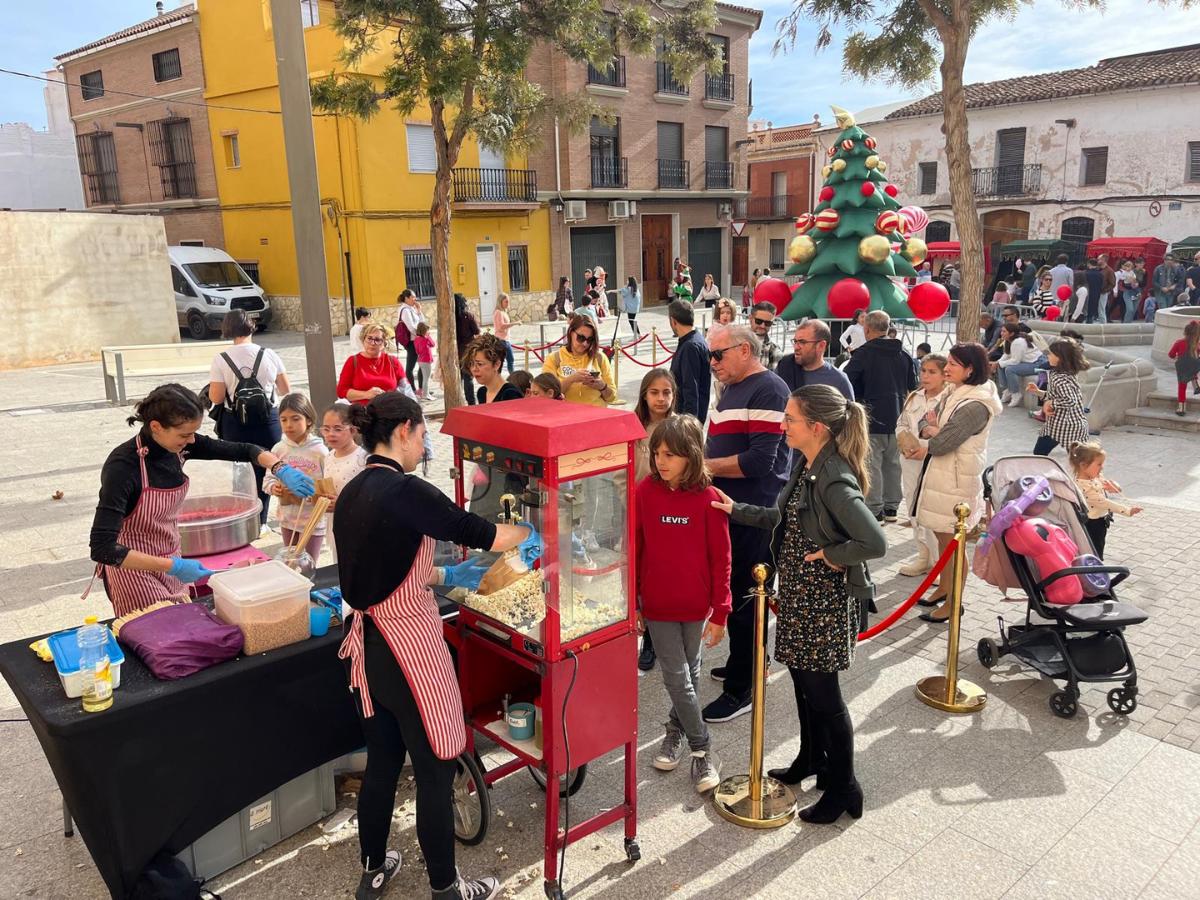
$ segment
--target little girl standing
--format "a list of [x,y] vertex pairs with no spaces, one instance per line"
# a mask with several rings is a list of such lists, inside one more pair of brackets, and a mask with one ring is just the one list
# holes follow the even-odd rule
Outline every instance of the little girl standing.
[[731,552],[727,518],[713,504],[721,500],[703,463],[704,429],[693,416],[672,416],[659,424],[650,440],[651,474],[636,487],[638,591],[642,605],[638,619],[652,639],[661,665],[663,681],[672,704],[667,730],[652,765],[661,772],[675,770],[682,757],[685,736],[691,752],[691,777],[698,793],[713,789],[721,781],[697,695],[701,664],[701,643],[712,649],[722,640],[731,606],[730,583]]
[[[282,398],[279,407],[279,419],[284,439],[275,445],[272,452],[278,457],[315,480],[322,476],[323,462],[329,451],[321,440],[312,434],[317,414],[309,399],[301,393],[291,393]],[[283,484],[268,472],[264,477],[263,490],[280,498],[278,514],[284,546],[290,546],[304,526],[313,509],[312,502],[299,502],[283,503],[285,491]],[[316,565],[325,535],[326,525],[323,520],[317,527],[305,548]]]
[[1045,398],[1042,409],[1045,420],[1033,450],[1034,455],[1048,455],[1059,444],[1069,451],[1075,445],[1089,440],[1089,428],[1077,375],[1089,367],[1081,345],[1068,338],[1058,338],[1050,344],[1047,354],[1049,366],[1047,389],[1041,392],[1035,384],[1028,385],[1027,390]]
[[1136,515],[1143,511],[1141,507],[1124,504],[1110,497],[1109,493],[1120,494],[1120,485],[1101,477],[1106,454],[1098,443],[1079,443],[1070,450],[1069,459],[1077,482],[1088,503],[1088,518],[1085,526],[1098,557],[1103,560],[1107,533],[1115,513],[1130,516]]
[[[364,448],[357,443],[355,430],[349,419],[350,404],[335,403],[324,412],[320,434],[330,452],[323,460],[323,476],[332,482],[334,501],[351,479],[365,468],[368,455]],[[333,504],[327,514],[327,530],[333,562],[337,563],[337,551],[332,528]]]
[[635,444],[635,482],[639,482],[651,472],[649,444],[651,436],[660,423],[676,412],[677,385],[674,378],[668,370],[663,368],[655,368],[648,372],[641,382],[635,413],[647,433],[647,437]]
[[418,324],[413,340],[413,344],[416,350],[421,388],[417,393],[418,398],[424,400],[434,399],[431,384],[431,369],[434,358],[435,341],[429,333],[428,323],[422,322]]
[[[921,360],[920,375],[920,389],[908,395],[896,426],[897,438],[903,457],[901,461],[903,495],[911,503],[915,496],[923,464],[916,456],[916,447],[927,447],[929,441],[918,437],[922,422],[927,413],[935,409],[946,388],[945,369],[946,357],[940,354],[927,353]],[[901,575],[910,576],[923,575],[931,569],[938,557],[938,544],[936,536],[930,529],[917,525],[910,513],[910,522],[913,526],[918,555],[902,564],[898,571]]]
[[1186,415],[1187,387],[1190,381],[1193,386],[1193,394],[1200,394],[1200,320],[1192,320],[1184,328],[1183,337],[1175,342],[1170,349],[1168,354],[1175,362],[1177,381],[1177,398],[1176,415],[1182,416]]

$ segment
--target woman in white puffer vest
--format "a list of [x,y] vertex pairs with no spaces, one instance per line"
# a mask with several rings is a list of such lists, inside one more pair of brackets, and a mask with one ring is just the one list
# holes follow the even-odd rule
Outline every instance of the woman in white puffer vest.
[[[918,449],[914,458],[923,459],[927,456],[913,505],[918,525],[932,530],[937,537],[939,556],[951,542],[957,522],[955,507],[964,501],[971,509],[966,525],[971,528],[981,520],[984,509],[982,474],[986,466],[988,436],[993,419],[1004,409],[994,385],[989,379],[987,352],[981,344],[969,342],[955,345],[948,353],[945,374],[951,389],[928,415],[919,437],[928,440],[928,446]],[[939,607],[921,616],[923,620],[939,624],[948,621],[952,568],[948,566],[942,573],[937,592],[922,604]]]

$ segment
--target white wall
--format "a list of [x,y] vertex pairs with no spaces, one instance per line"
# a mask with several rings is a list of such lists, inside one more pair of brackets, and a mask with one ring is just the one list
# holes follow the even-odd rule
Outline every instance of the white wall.
[[179,337],[164,226],[161,217],[89,213],[16,212],[0,211],[0,331],[6,338],[0,345],[0,370],[97,358],[101,346],[177,342]]
[[[1096,219],[1095,237],[1153,236],[1169,243],[1200,232],[1200,183],[1184,182],[1187,142],[1200,140],[1195,111],[1200,108],[1200,85],[1166,87],[969,110],[968,119],[973,168],[995,166],[996,131],[1005,128],[1026,127],[1025,164],[1041,164],[1041,190],[1036,196],[1001,199],[980,198],[980,214],[992,209],[1020,209],[1030,212],[1030,238],[1058,238],[1062,219],[1084,215]],[[924,207],[933,219],[952,221],[941,115],[873,122],[863,126],[878,142],[880,156],[888,163],[887,177],[899,186],[901,202]],[[1108,146],[1107,180],[1103,185],[1082,187],[1082,148]],[[918,195],[920,162],[938,163],[936,194]],[[1157,218],[1149,212],[1150,201],[1157,199],[1163,208]],[[1060,119],[1076,119],[1074,129],[1054,121]],[[1182,202],[1179,210],[1168,209],[1172,197]]]
[[[25,123],[0,124],[0,208],[53,210],[60,209],[78,210],[85,208],[73,126],[70,119],[65,86],[59,81],[46,84],[43,94],[47,113],[48,129],[44,131],[35,130]],[[61,73],[53,70],[45,74],[50,78],[61,79]]]

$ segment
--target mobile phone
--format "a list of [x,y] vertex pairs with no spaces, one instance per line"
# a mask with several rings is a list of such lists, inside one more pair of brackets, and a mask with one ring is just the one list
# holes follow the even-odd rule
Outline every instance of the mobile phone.
[[590,370],[588,374],[594,378],[599,378],[601,375],[600,371],[596,370]]

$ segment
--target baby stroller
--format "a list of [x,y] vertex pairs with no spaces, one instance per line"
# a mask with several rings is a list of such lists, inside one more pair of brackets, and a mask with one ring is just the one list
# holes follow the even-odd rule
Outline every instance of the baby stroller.
[[[1115,588],[1130,575],[1128,568],[1104,565],[1096,558],[1084,525],[1088,507],[1075,482],[1056,461],[1046,456],[1013,456],[1000,459],[983,474],[989,517],[988,531],[976,547],[973,569],[980,578],[1004,590],[1022,588],[1028,599],[1025,623],[1009,625],[999,616],[999,641],[984,637],[977,646],[979,661],[992,669],[1008,653],[1053,680],[1066,680],[1065,688],[1050,695],[1049,704],[1053,714],[1067,719],[1077,714],[1080,683],[1121,682],[1107,693],[1107,704],[1116,714],[1129,715],[1137,707],[1137,671],[1124,636],[1124,628],[1146,622],[1147,613],[1117,599]],[[1015,551],[1012,546],[1021,546],[1025,553]]]

